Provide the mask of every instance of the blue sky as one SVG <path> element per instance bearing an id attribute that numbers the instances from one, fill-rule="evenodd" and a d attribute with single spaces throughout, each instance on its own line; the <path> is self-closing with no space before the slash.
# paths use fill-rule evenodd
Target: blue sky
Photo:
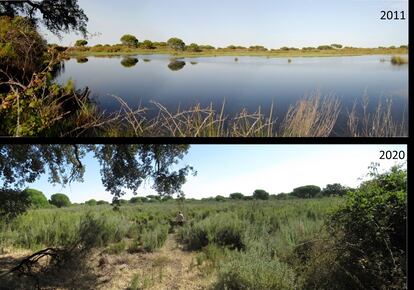
<path id="1" fill-rule="evenodd" d="M 282 46 L 290 46 L 299 47 L 325 44 L 340 43 L 348 46 L 369 47 L 408 44 L 408 20 L 403 21 L 399 20 L 388 21 L 380 20 L 381 10 L 404 10 L 408 17 L 408 0 L 260 0 L 256 1 L 240 0 L 211 0 L 207 1 L 179 0 L 172 1 L 162 0 L 126 0 L 120 1 L 98 0 L 79 0 L 79 4 L 84 10 L 89 18 L 89 32 L 94 33 L 101 33 L 101 36 L 90 39 L 90 44 L 103 43 L 117 44 L 121 36 L 126 33 L 134 34 L 140 40 L 165 41 L 173 36 L 181 38 L 187 43 L 209 44 L 222 47 L 232 44 L 245 45 L 263 45 L 269 48 L 278 48 Z M 60 40 L 50 35 L 46 38 L 51 42 L 69 45 L 81 37 L 74 35 L 66 35 Z"/>
<path id="2" fill-rule="evenodd" d="M 192 145 L 189 152 L 185 157 L 180 165 L 193 165 L 198 173 L 196 177 L 189 177 L 183 189 L 188 198 L 200 198 L 219 195 L 227 196 L 234 192 L 241 192 L 246 195 L 251 195 L 255 189 L 264 189 L 273 195 L 283 192 L 290 192 L 296 187 L 304 185 L 314 184 L 324 188 L 327 184 L 339 182 L 344 185 L 356 187 L 367 172 L 368 166 L 373 162 L 381 162 L 380 170 L 385 170 L 394 165 L 396 161 L 389 161 L 379 160 L 380 150 L 406 150 L 406 145 Z M 109 201 L 113 198 L 102 186 L 98 163 L 89 156 L 85 161 L 86 168 L 84 183 L 74 183 L 64 189 L 61 185 L 53 186 L 48 183 L 46 175 L 29 187 L 41 190 L 49 199 L 52 194 L 59 192 L 67 194 L 73 202 L 83 202 L 92 198 Z M 154 193 L 148 184 L 139 190 L 139 196 L 145 196 Z M 128 194 L 125 198 L 129 199 L 134 195 Z"/>

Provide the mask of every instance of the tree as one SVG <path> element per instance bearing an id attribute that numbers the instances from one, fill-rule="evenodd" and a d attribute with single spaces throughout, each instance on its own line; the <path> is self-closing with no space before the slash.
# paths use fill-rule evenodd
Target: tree
<path id="1" fill-rule="evenodd" d="M 164 196 L 161 201 L 165 202 L 171 200 L 175 199 L 171 196 Z"/>
<path id="2" fill-rule="evenodd" d="M 89 206 L 96 206 L 97 205 L 97 201 L 95 199 L 91 199 L 85 202 L 85 204 Z"/>
<path id="3" fill-rule="evenodd" d="M 43 174 L 48 173 L 49 183 L 65 185 L 74 181 L 82 182 L 85 168 L 82 161 L 88 154 L 99 161 L 102 182 L 107 191 L 111 193 L 115 201 L 125 194 L 125 190 L 129 188 L 135 195 L 142 183 L 151 181 L 153 189 L 161 196 L 177 194 L 182 194 L 181 187 L 186 181 L 187 174 L 197 174 L 190 165 L 175 169 L 171 169 L 188 153 L 189 145 L 155 144 L 135 144 L 93 145 L 35 144 L 0 144 L 0 181 L 3 189 L 20 188 L 29 183 L 33 183 Z"/>
<path id="4" fill-rule="evenodd" d="M 168 46 L 174 50 L 179 51 L 183 51 L 185 49 L 185 45 L 184 41 L 178 38 L 170 38 L 167 42 Z"/>
<path id="5" fill-rule="evenodd" d="M 198 44 L 194 43 L 191 43 L 187 48 L 188 51 L 195 52 L 200 52 L 201 50 Z"/>
<path id="6" fill-rule="evenodd" d="M 236 192 L 238 193 L 233 193 L 229 195 L 231 199 L 236 199 L 238 200 L 243 199 L 244 195 L 241 193 L 240 193 Z"/>
<path id="7" fill-rule="evenodd" d="M 45 195 L 40 191 L 35 189 L 28 188 L 23 191 L 28 195 L 28 198 L 32 207 L 37 208 L 44 208 L 48 206 L 50 204 L 49 203 Z"/>
<path id="8" fill-rule="evenodd" d="M 331 50 L 334 48 L 332 46 L 326 45 L 320 45 L 322 46 L 318 46 L 317 49 L 320 50 Z"/>
<path id="9" fill-rule="evenodd" d="M 50 200 L 50 204 L 52 204 L 59 208 L 63 207 L 67 207 L 71 205 L 71 203 L 69 199 L 69 197 L 64 194 L 60 193 L 57 193 L 52 195 Z"/>
<path id="10" fill-rule="evenodd" d="M 61 32 L 67 33 L 73 31 L 78 31 L 85 35 L 87 34 L 87 25 L 88 19 L 83 10 L 79 6 L 76 0 L 36 0 L 31 1 L 0 1 L 0 16 L 4 16 L 15 17 L 19 15 L 26 17 L 34 24 L 43 23 L 48 30 L 59 36 Z"/>
<path id="11" fill-rule="evenodd" d="M 135 48 L 137 47 L 139 42 L 137 38 L 135 36 L 128 34 L 124 35 L 123 35 L 120 40 L 122 44 L 126 46 Z"/>
<path id="12" fill-rule="evenodd" d="M 230 45 L 226 47 L 228 48 L 227 49 L 235 50 L 236 48 L 236 46 L 234 45 Z"/>
<path id="13" fill-rule="evenodd" d="M 291 194 L 292 195 L 301 198 L 312 198 L 316 196 L 317 194 L 321 192 L 321 191 L 320 187 L 313 185 L 306 185 L 308 186 L 304 186 L 296 188 L 295 188 Z"/>
<path id="14" fill-rule="evenodd" d="M 75 42 L 75 46 L 82 47 L 86 46 L 88 43 L 88 41 L 81 39 L 83 40 L 78 40 Z"/>
<path id="15" fill-rule="evenodd" d="M 407 171 L 400 166 L 395 166 L 385 173 L 379 174 L 374 164 L 369 175 L 371 179 L 362 183 L 358 189 L 347 195 L 345 205 L 333 214 L 329 223 L 329 229 L 335 240 L 335 247 L 338 253 L 335 263 L 339 267 L 338 271 L 347 273 L 346 277 L 355 277 L 348 282 L 354 284 L 347 288 L 361 289 L 361 284 L 364 289 L 406 289 L 407 261 L 406 253 L 407 249 Z"/>
<path id="16" fill-rule="evenodd" d="M 331 47 L 339 49 L 343 48 L 343 45 L 339 44 L 331 44 Z"/>
<path id="17" fill-rule="evenodd" d="M 345 187 L 338 183 L 333 183 L 335 184 L 328 184 L 322 191 L 322 195 L 327 196 L 335 195 L 339 196 L 343 196 L 347 193 L 348 189 L 349 188 Z"/>
<path id="18" fill-rule="evenodd" d="M 154 49 L 155 47 L 155 46 L 152 41 L 148 40 L 146 40 L 141 43 L 141 47 L 145 49 Z"/>
<path id="19" fill-rule="evenodd" d="M 26 192 L 22 191 L 7 189 L 0 189 L 0 219 L 8 222 L 26 211 L 30 207 L 31 203 L 28 195 Z"/>
<path id="20" fill-rule="evenodd" d="M 264 190 L 260 189 L 258 189 L 253 192 L 253 198 L 256 199 L 266 200 L 269 199 L 269 193 Z"/>
<path id="21" fill-rule="evenodd" d="M 218 195 L 214 198 L 216 202 L 217 201 L 221 202 L 226 201 L 226 198 L 224 196 Z"/>
<path id="22" fill-rule="evenodd" d="M 110 203 L 108 202 L 103 200 L 99 200 L 98 202 L 97 200 L 97 205 L 106 205 Z"/>

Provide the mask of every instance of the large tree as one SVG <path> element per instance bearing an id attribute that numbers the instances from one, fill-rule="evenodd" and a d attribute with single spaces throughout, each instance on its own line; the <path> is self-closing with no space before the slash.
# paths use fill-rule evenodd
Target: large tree
<path id="1" fill-rule="evenodd" d="M 117 203 L 118 199 L 130 189 L 135 195 L 140 186 L 147 181 L 152 181 L 153 188 L 162 196 L 182 193 L 181 188 L 186 181 L 186 177 L 190 172 L 194 172 L 192 166 L 187 166 L 177 169 L 176 165 L 188 151 L 189 145 L 136 144 L 132 145 L 123 144 L 115 145 L 64 145 L 60 144 L 36 145 L 18 144 L 0 145 L 0 185 L 5 189 L 18 189 L 23 187 L 28 183 L 32 183 L 44 174 L 48 174 L 49 180 L 52 184 L 59 183 L 63 185 L 75 181 L 82 181 L 85 170 L 83 160 L 89 152 L 98 160 L 101 167 L 100 171 L 103 185 L 113 195 L 114 202 Z"/>
<path id="2" fill-rule="evenodd" d="M 48 30 L 57 35 L 60 36 L 61 32 L 66 32 L 76 31 L 80 32 L 85 36 L 87 32 L 87 23 L 88 19 L 83 10 L 79 6 L 77 0 L 34 0 L 30 1 L 0 1 L 0 16 L 7 16 L 14 17 L 19 15 L 27 17 L 34 23 L 43 23 Z"/>

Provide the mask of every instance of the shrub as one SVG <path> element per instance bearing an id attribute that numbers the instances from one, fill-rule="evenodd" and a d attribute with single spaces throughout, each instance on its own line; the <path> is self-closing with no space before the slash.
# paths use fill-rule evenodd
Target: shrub
<path id="1" fill-rule="evenodd" d="M 227 200 L 226 199 L 224 196 L 218 195 L 214 198 L 216 201 L 222 202 Z"/>
<path id="2" fill-rule="evenodd" d="M 343 47 L 343 45 L 339 44 L 331 44 L 331 47 L 338 49 L 344 48 Z"/>
<path id="3" fill-rule="evenodd" d="M 46 197 L 41 191 L 34 189 L 33 189 L 28 188 L 23 191 L 27 194 L 32 207 L 37 208 L 44 208 L 49 206 L 49 203 Z"/>
<path id="4" fill-rule="evenodd" d="M 71 205 L 71 203 L 68 197 L 64 194 L 60 193 L 57 193 L 52 195 L 50 200 L 50 204 L 52 204 L 59 208 L 63 207 L 67 207 Z"/>
<path id="5" fill-rule="evenodd" d="M 209 239 L 207 229 L 201 224 L 197 224 L 188 228 L 187 227 L 185 234 L 182 233 L 183 240 L 187 243 L 187 247 L 191 250 L 199 250 L 209 244 Z"/>
<path id="6" fill-rule="evenodd" d="M 406 256 L 407 188 L 407 171 L 395 166 L 389 171 L 379 175 L 375 168 L 371 173 L 373 179 L 365 182 L 356 190 L 348 194 L 346 203 L 343 207 L 333 214 L 330 223 L 330 230 L 336 240 L 335 246 L 339 252 L 336 262 L 353 278 L 354 288 L 358 288 L 362 285 L 366 289 L 406 289 Z"/>
<path id="7" fill-rule="evenodd" d="M 233 199 L 243 199 L 244 195 L 241 193 L 232 193 L 231 195 L 230 193 L 230 198 Z"/>
<path id="8" fill-rule="evenodd" d="M 184 41 L 178 38 L 170 38 L 167 42 L 168 46 L 174 50 L 179 51 L 183 51 L 185 49 L 185 45 Z"/>
<path id="9" fill-rule="evenodd" d="M 84 40 L 78 40 L 75 42 L 75 46 L 79 47 L 83 47 L 87 45 L 88 43 L 88 41 Z"/>
<path id="10" fill-rule="evenodd" d="M 318 46 L 317 49 L 320 50 L 330 50 L 335 49 L 331 46 L 327 45 L 320 45 L 322 46 Z"/>
<path id="11" fill-rule="evenodd" d="M 321 192 L 321 191 L 320 187 L 313 185 L 306 185 L 308 186 L 304 186 L 296 188 L 295 188 L 291 194 L 294 196 L 301 198 L 311 198 L 316 197 L 317 194 Z"/>
<path id="12" fill-rule="evenodd" d="M 14 190 L 2 189 L 0 192 L 0 218 L 8 222 L 13 219 L 22 214 L 30 207 L 31 203 L 27 192 L 22 192 Z"/>
<path id="13" fill-rule="evenodd" d="M 120 40 L 122 44 L 129 47 L 133 47 L 133 48 L 137 47 L 139 42 L 137 38 L 135 36 L 128 34 L 124 35 L 123 35 Z"/>
<path id="14" fill-rule="evenodd" d="M 245 253 L 241 252 L 233 252 L 224 260 L 219 269 L 218 278 L 216 289 L 227 289 L 231 290 L 246 289 L 255 289 L 259 290 L 276 289 L 296 289 L 294 272 L 285 264 L 276 259 L 272 259 L 263 257 L 258 253 L 254 251 L 249 251 Z"/>
<path id="15" fill-rule="evenodd" d="M 391 59 L 391 63 L 394 65 L 400 65 L 407 64 L 408 62 L 408 60 L 402 57 L 398 56 L 393 56 Z"/>
<path id="16" fill-rule="evenodd" d="M 149 252 L 153 252 L 156 249 L 161 248 L 164 244 L 167 238 L 168 232 L 168 226 L 164 225 L 158 225 L 152 230 L 145 230 L 142 234 L 141 238 L 142 245 L 145 250 Z"/>
<path id="17" fill-rule="evenodd" d="M 89 206 L 96 206 L 97 205 L 97 201 L 95 199 L 91 199 L 85 202 L 85 204 Z"/>
<path id="18" fill-rule="evenodd" d="M 200 45 L 195 44 L 197 43 L 193 43 L 191 44 L 187 47 L 188 52 L 189 51 L 194 52 L 200 52 L 201 50 L 199 46 Z"/>
<path id="19" fill-rule="evenodd" d="M 269 193 L 264 190 L 260 189 L 258 189 L 253 192 L 253 198 L 258 199 L 265 200 L 269 199 Z"/>
<path id="20" fill-rule="evenodd" d="M 148 40 L 146 40 L 142 42 L 140 46 L 142 47 L 140 48 L 147 49 L 154 49 L 155 47 L 155 46 L 152 41 Z"/>
<path id="21" fill-rule="evenodd" d="M 322 191 L 322 195 L 327 196 L 337 195 L 338 196 L 343 196 L 347 193 L 348 189 L 348 188 L 338 183 L 333 183 L 335 184 L 328 184 Z"/>

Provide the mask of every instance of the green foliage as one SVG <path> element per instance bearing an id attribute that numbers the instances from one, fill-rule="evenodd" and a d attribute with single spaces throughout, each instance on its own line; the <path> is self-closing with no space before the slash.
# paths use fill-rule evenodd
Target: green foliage
<path id="1" fill-rule="evenodd" d="M 59 208 L 63 207 L 67 207 L 71 205 L 71 203 L 69 199 L 69 197 L 64 194 L 60 193 L 57 193 L 52 195 L 50 200 L 50 204 L 52 204 Z"/>
<path id="2" fill-rule="evenodd" d="M 224 196 L 218 195 L 214 198 L 216 201 L 222 202 L 227 200 L 226 199 Z"/>
<path id="3" fill-rule="evenodd" d="M 400 56 L 392 56 L 391 61 L 392 64 L 395 65 L 401 65 L 406 64 L 408 63 L 408 59 L 405 58 Z"/>
<path id="4" fill-rule="evenodd" d="M 33 189 L 28 188 L 23 191 L 27 194 L 31 204 L 31 207 L 36 208 L 45 208 L 49 206 L 49 203 L 46 197 L 41 191 L 34 189 Z"/>
<path id="5" fill-rule="evenodd" d="M 124 35 L 123 35 L 120 40 L 123 45 L 130 47 L 135 48 L 137 47 L 139 43 L 138 39 L 135 36 L 128 34 Z"/>
<path id="6" fill-rule="evenodd" d="M 346 187 L 338 183 L 333 183 L 335 184 L 328 184 L 322 191 L 322 195 L 327 196 L 337 195 L 338 196 L 344 196 L 347 192 L 349 189 Z"/>
<path id="7" fill-rule="evenodd" d="M 318 46 L 317 49 L 320 50 L 330 50 L 335 49 L 331 46 L 327 45 L 320 45 L 322 46 Z"/>
<path id="8" fill-rule="evenodd" d="M 243 199 L 244 195 L 241 193 L 236 192 L 238 193 L 233 193 L 228 196 L 232 199 Z"/>
<path id="9" fill-rule="evenodd" d="M 263 46 L 255 45 L 256 46 L 251 46 L 250 45 L 249 50 L 256 51 L 268 51 L 268 49 Z"/>
<path id="10" fill-rule="evenodd" d="M 82 40 L 78 40 L 75 42 L 75 46 L 82 47 L 86 46 L 88 43 L 89 42 L 83 39 Z"/>
<path id="11" fill-rule="evenodd" d="M 184 41 L 178 38 L 170 38 L 167 42 L 168 46 L 172 49 L 178 51 L 184 51 L 185 47 L 185 45 Z"/>
<path id="12" fill-rule="evenodd" d="M 321 192 L 321 188 L 317 186 L 313 185 L 306 185 L 308 186 L 304 186 L 296 188 L 295 188 L 291 194 L 292 195 L 301 198 L 311 198 L 315 197 Z"/>
<path id="13" fill-rule="evenodd" d="M 157 249 L 163 246 L 167 238 L 168 232 L 168 226 L 166 225 L 158 225 L 152 230 L 145 230 L 142 234 L 140 238 L 143 247 L 145 251 L 150 252 L 152 252 Z"/>
<path id="14" fill-rule="evenodd" d="M 187 48 L 188 51 L 195 52 L 200 52 L 202 51 L 199 45 L 195 43 L 191 43 Z"/>
<path id="15" fill-rule="evenodd" d="M 371 173 L 372 179 L 364 182 L 358 189 L 353 192 L 348 193 L 346 204 L 333 215 L 330 223 L 331 231 L 336 238 L 335 246 L 338 252 L 337 262 L 351 277 L 355 288 L 374 289 L 406 289 L 406 258 L 407 186 L 407 171 L 396 166 L 388 172 L 378 174 L 375 167 Z"/>
<path id="16" fill-rule="evenodd" d="M 71 31 L 78 31 L 85 35 L 87 31 L 86 27 L 88 19 L 83 10 L 79 6 L 76 0 L 67 1 L 65 0 L 56 0 L 52 1 L 44 0 L 38 1 L 0 1 L 0 16 L 6 15 L 10 17 L 14 17 L 21 15 L 28 17 L 31 23 L 37 24 L 41 21 L 46 28 L 53 33 L 59 36 L 61 32 L 67 33 Z"/>
<path id="17" fill-rule="evenodd" d="M 269 193 L 264 190 L 260 189 L 258 189 L 253 192 L 253 197 L 256 199 L 266 200 L 269 199 Z"/>
<path id="18" fill-rule="evenodd" d="M 25 191 L 21 192 L 16 190 L 4 189 L 4 188 L 0 190 L 0 221 L 4 220 L 8 222 L 13 219 L 22 214 L 29 208 L 31 204 L 29 196 Z"/>
<path id="19" fill-rule="evenodd" d="M 339 44 L 331 44 L 331 47 L 338 49 L 344 48 L 343 47 L 343 45 Z"/>
<path id="20" fill-rule="evenodd" d="M 109 202 L 103 200 L 99 200 L 98 202 L 97 200 L 97 205 L 109 205 Z"/>
<path id="21" fill-rule="evenodd" d="M 156 48 L 153 42 L 149 40 L 144 40 L 146 41 L 143 41 L 140 45 L 141 48 L 146 49 L 154 49 Z"/>
<path id="22" fill-rule="evenodd" d="M 91 199 L 85 202 L 85 204 L 89 206 L 96 206 L 97 205 L 97 201 L 95 199 Z"/>
<path id="23" fill-rule="evenodd" d="M 286 264 L 281 262 L 277 259 L 264 258 L 259 255 L 261 254 L 253 250 L 252 251 L 242 252 L 233 252 L 226 258 L 220 267 L 216 289 L 230 289 L 234 290 L 243 289 L 255 289 L 259 290 L 276 289 L 297 289 L 295 282 L 295 272 Z"/>

